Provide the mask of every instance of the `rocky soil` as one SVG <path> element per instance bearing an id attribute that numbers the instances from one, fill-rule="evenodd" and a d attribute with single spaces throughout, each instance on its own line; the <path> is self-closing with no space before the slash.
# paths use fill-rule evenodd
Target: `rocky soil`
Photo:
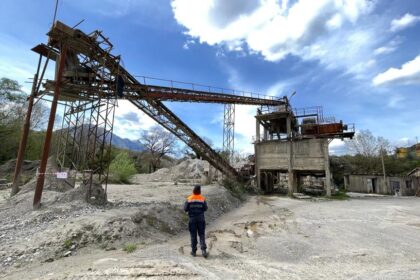
<path id="1" fill-rule="evenodd" d="M 8 197 L 9 190 L 3 190 L 0 194 L 0 218 L 2 222 L 0 226 L 0 275 L 5 273 L 35 264 L 53 262 L 62 258 L 77 255 L 84 248 L 106 251 L 120 249 L 128 242 L 138 243 L 142 245 L 165 241 L 186 229 L 188 219 L 182 208 L 186 196 L 190 194 L 192 189 L 192 184 L 154 183 L 149 182 L 144 184 L 128 185 L 108 185 L 108 197 L 110 202 L 105 206 L 95 206 L 84 202 L 84 194 L 77 189 L 65 192 L 59 192 L 48 189 L 44 190 L 41 209 L 36 211 L 32 210 L 33 191 L 25 191 L 10 199 Z M 215 206 L 210 209 L 208 215 L 209 221 L 238 206 L 241 203 L 222 187 L 215 185 L 203 186 L 203 193 L 211 204 Z"/>
<path id="2" fill-rule="evenodd" d="M 243 203 L 219 185 L 203 185 L 202 190 L 208 201 L 209 209 L 207 216 L 207 243 L 210 255 L 208 259 L 190 256 L 189 237 L 187 230 L 187 217 L 182 210 L 182 204 L 191 191 L 193 183 L 203 177 L 206 170 L 200 162 L 191 161 L 183 165 L 149 175 L 135 175 L 132 185 L 108 185 L 108 203 L 105 207 L 84 203 L 84 194 L 77 188 L 69 191 L 65 188 L 54 189 L 54 182 L 44 191 L 41 210 L 32 211 L 33 187 L 29 184 L 16 197 L 8 198 L 9 190 L 0 190 L 0 278 L 9 279 L 187 279 L 420 279 L 420 197 L 369 196 L 354 194 L 347 200 L 330 200 L 321 198 L 305 200 L 292 199 L 280 196 L 250 196 Z M 192 181 L 186 184 L 174 179 L 173 174 L 181 178 Z M 129 246 L 134 252 L 127 253 Z"/>
<path id="3" fill-rule="evenodd" d="M 138 246 L 135 252 L 128 254 L 119 248 L 109 251 L 98 249 L 85 248 L 66 258 L 61 258 L 49 263 L 30 265 L 26 268 L 13 268 L 4 277 L 12 279 L 159 279 L 409 279 L 419 279 L 420 271 L 420 199 L 413 197 L 369 197 L 339 201 L 318 199 L 314 200 L 298 200 L 275 196 L 252 196 L 238 208 L 220 216 L 217 220 L 211 221 L 207 230 L 207 242 L 210 254 L 209 258 L 195 257 L 190 256 L 189 237 L 185 230 L 176 235 L 170 235 L 158 242 L 144 243 L 137 241 Z M 151 187 L 144 194 L 152 191 Z"/>

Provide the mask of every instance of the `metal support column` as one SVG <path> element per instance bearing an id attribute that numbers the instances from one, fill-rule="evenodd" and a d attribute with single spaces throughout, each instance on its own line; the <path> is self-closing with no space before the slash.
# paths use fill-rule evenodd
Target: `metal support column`
<path id="1" fill-rule="evenodd" d="M 50 114 L 45 139 L 41 160 L 38 175 L 36 187 L 34 196 L 33 205 L 33 209 L 39 209 L 41 205 L 41 200 L 44 183 L 45 177 L 45 172 L 49 154 L 52 136 L 53 129 L 55 118 L 57 108 L 58 98 L 60 94 L 60 90 L 61 82 L 64 70 L 67 48 L 65 45 L 61 50 L 58 72 L 56 78 L 53 101 L 52 101 Z"/>
<path id="2" fill-rule="evenodd" d="M 34 93 L 36 86 L 37 78 L 37 74 L 35 74 L 32 89 L 31 95 L 29 96 L 27 114 L 26 112 L 24 125 L 22 131 L 19 147 L 15 168 L 12 186 L 11 193 L 10 195 L 12 196 L 19 192 L 18 180 L 21 170 L 22 165 L 27 144 L 28 137 L 30 128 L 30 121 L 32 113 L 34 102 Z"/>
<path id="3" fill-rule="evenodd" d="M 224 114 L 223 135 L 223 150 L 226 154 L 230 163 L 232 163 L 234 154 L 234 134 L 235 112 L 235 104 L 225 104 L 224 107 Z"/>
<path id="4" fill-rule="evenodd" d="M 326 196 L 329 197 L 331 196 L 331 177 L 329 159 L 329 143 L 328 139 L 325 139 L 324 144 L 324 155 L 325 173 L 325 180 Z"/>
<path id="5" fill-rule="evenodd" d="M 31 93 L 28 99 L 28 108 L 25 117 L 25 121 L 22 130 L 16 162 L 11 192 L 10 196 L 12 196 L 19 192 L 18 181 L 21 170 L 22 165 L 27 144 L 28 135 L 29 135 L 31 115 L 32 115 L 32 111 L 34 104 L 34 97 L 36 92 L 38 81 L 38 77 L 41 63 L 42 59 L 42 55 L 40 55 L 39 58 L 36 75 L 35 73 L 32 86 Z"/>
<path id="6" fill-rule="evenodd" d="M 294 156 L 293 147 L 293 137 L 291 127 L 291 117 L 290 114 L 287 118 L 287 132 L 289 144 L 289 148 L 288 167 L 288 194 L 291 196 L 295 190 L 295 181 L 294 183 L 295 178 L 293 168 L 293 154 Z"/>

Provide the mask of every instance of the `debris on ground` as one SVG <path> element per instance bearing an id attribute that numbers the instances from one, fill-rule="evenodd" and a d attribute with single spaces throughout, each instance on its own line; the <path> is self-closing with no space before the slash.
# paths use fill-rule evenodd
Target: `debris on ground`
<path id="1" fill-rule="evenodd" d="M 326 179 L 313 176 L 307 176 L 303 177 L 302 184 L 301 188 L 303 193 L 311 195 L 322 196 L 320 195 L 325 195 L 326 191 L 325 190 L 325 180 Z"/>
<path id="2" fill-rule="evenodd" d="M 311 199 L 312 197 L 308 195 L 306 195 L 302 193 L 293 193 L 293 197 L 297 199 Z"/>

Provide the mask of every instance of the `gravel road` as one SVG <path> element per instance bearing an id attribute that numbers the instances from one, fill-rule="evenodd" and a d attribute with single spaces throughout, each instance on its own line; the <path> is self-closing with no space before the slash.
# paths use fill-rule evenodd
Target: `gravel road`
<path id="1" fill-rule="evenodd" d="M 137 243 L 138 247 L 134 253 L 128 254 L 120 249 L 109 251 L 88 247 L 67 258 L 62 258 L 50 263 L 34 264 L 24 269 L 17 269 L 2 277 L 13 279 L 134 279 L 138 278 L 167 279 L 420 279 L 420 199 L 415 197 L 379 197 L 359 198 L 342 201 L 328 200 L 299 200 L 276 196 L 252 196 L 238 208 L 220 216 L 207 227 L 207 238 L 210 254 L 208 260 L 199 256 L 194 258 L 189 255 L 189 239 L 187 231 L 183 231 L 162 241 L 148 244 Z M 116 191 L 115 198 L 122 194 Z M 210 202 L 208 207 L 215 207 Z"/>

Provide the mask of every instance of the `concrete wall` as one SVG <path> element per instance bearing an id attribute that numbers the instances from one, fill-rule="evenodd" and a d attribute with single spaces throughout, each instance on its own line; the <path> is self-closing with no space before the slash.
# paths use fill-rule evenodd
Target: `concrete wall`
<path id="1" fill-rule="evenodd" d="M 410 177 L 412 180 L 412 182 L 414 190 L 415 195 L 418 194 L 416 195 L 420 196 L 420 170 L 418 173 L 418 176 L 414 175 L 415 176 L 410 176 Z"/>
<path id="2" fill-rule="evenodd" d="M 321 171 L 325 170 L 325 158 L 323 145 L 326 145 L 326 140 L 322 139 L 307 139 L 293 142 L 293 170 L 308 170 Z M 257 170 L 263 169 L 276 170 L 288 170 L 288 165 L 290 142 L 270 141 L 265 142 L 260 142 L 255 144 L 256 160 Z"/>
<path id="3" fill-rule="evenodd" d="M 389 194 L 395 194 L 395 189 L 399 187 L 399 191 L 401 195 L 414 195 L 416 186 L 410 177 L 386 177 L 386 180 L 384 180 L 383 176 L 355 175 L 345 175 L 345 187 L 347 191 L 354 192 L 368 193 Z M 409 183 L 407 188 L 407 182 Z"/>

